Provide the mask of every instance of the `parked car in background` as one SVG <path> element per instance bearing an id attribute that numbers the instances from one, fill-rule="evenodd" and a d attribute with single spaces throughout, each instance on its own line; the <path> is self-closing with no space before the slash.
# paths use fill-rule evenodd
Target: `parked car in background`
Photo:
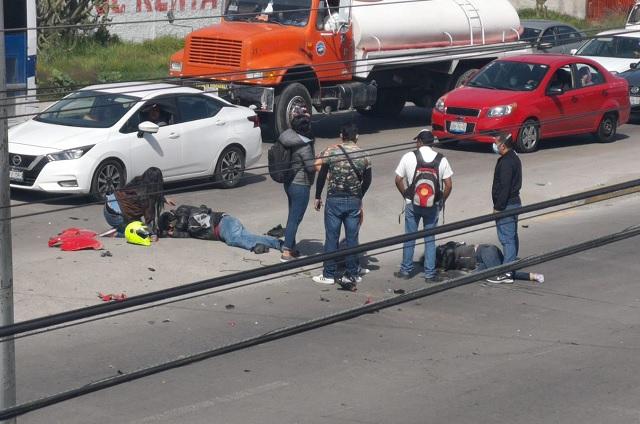
<path id="1" fill-rule="evenodd" d="M 560 22 L 549 20 L 522 20 L 521 24 L 524 29 L 520 39 L 530 41 L 536 53 L 555 53 L 570 54 L 572 49 L 576 49 L 581 46 L 586 38 L 586 35 L 578 30 L 574 27 Z"/>
<path id="2" fill-rule="evenodd" d="M 523 153 L 536 151 L 542 138 L 591 133 L 601 142 L 613 141 L 618 126 L 628 121 L 630 112 L 628 85 L 625 79 L 613 75 L 595 61 L 580 57 L 563 55 L 523 55 L 494 61 L 486 66 L 465 85 L 446 94 L 438 100 L 432 114 L 432 127 L 434 135 L 441 139 L 465 140 L 492 143 L 499 132 L 509 132 L 516 141 L 516 150 Z"/>
<path id="3" fill-rule="evenodd" d="M 246 166 L 256 163 L 261 155 L 261 137 L 257 115 L 249 108 L 233 105 L 217 97 L 192 88 L 162 83 L 128 83 L 90 86 L 70 94 L 33 118 L 9 130 L 10 186 L 14 188 L 60 193 L 89 193 L 99 198 L 121 186 L 154 165 L 162 170 L 167 182 L 201 177 L 213 176 L 225 187 L 232 187 L 238 184 Z"/>
<path id="4" fill-rule="evenodd" d="M 627 80 L 629 87 L 629 92 L 631 108 L 631 113 L 636 113 L 640 112 L 640 69 L 639 62 L 632 64 L 630 68 L 626 71 L 619 74 L 619 76 Z"/>
<path id="5" fill-rule="evenodd" d="M 588 41 L 573 53 L 576 55 L 594 60 L 599 63 L 609 71 L 614 72 L 623 72 L 629 69 L 630 65 L 640 60 L 640 31 L 632 29 L 616 29 L 602 32 L 592 39 Z"/>

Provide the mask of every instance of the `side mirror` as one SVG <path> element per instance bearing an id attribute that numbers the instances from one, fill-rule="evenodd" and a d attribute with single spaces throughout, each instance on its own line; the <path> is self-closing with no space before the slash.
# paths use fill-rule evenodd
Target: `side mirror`
<path id="1" fill-rule="evenodd" d="M 157 133 L 159 130 L 159 126 L 156 124 L 150 121 L 144 121 L 138 125 L 138 138 L 142 138 L 145 132 L 146 133 Z"/>
<path id="2" fill-rule="evenodd" d="M 578 50 L 579 49 L 571 49 L 570 52 L 571 55 L 576 55 L 576 54 Z"/>
<path id="3" fill-rule="evenodd" d="M 631 63 L 630 65 L 630 69 L 633 69 L 634 70 L 638 68 L 638 63 Z"/>
<path id="4" fill-rule="evenodd" d="M 549 49 L 553 47 L 553 44 L 549 42 L 545 42 L 541 41 L 542 42 L 538 43 L 537 48 L 542 50 L 547 49 Z"/>
<path id="5" fill-rule="evenodd" d="M 564 93 L 564 92 L 563 88 L 559 87 L 549 87 L 547 90 L 547 95 L 554 96 L 560 95 Z"/>

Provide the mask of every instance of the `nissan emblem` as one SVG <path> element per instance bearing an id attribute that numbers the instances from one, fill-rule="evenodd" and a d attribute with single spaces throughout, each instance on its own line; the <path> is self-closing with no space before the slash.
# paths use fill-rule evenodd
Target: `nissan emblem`
<path id="1" fill-rule="evenodd" d="M 11 161 L 14 166 L 18 166 L 22 163 L 22 159 L 20 155 L 14 155 L 11 157 Z"/>

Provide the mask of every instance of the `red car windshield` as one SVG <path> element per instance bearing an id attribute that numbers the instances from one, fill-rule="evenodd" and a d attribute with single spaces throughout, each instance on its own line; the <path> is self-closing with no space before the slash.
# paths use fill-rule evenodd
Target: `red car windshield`
<path id="1" fill-rule="evenodd" d="M 478 74 L 471 79 L 467 85 L 473 87 L 492 89 L 515 91 L 531 91 L 537 88 L 547 72 L 550 66 L 543 64 L 538 64 L 510 61 L 494 61 L 481 70 Z"/>

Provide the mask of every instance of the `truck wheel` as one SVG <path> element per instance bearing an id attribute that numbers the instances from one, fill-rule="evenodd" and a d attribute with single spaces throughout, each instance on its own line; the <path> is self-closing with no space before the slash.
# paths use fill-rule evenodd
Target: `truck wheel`
<path id="1" fill-rule="evenodd" d="M 527 119 L 522 125 L 519 132 L 515 148 L 518 153 L 531 153 L 538 149 L 540 137 L 539 124 L 535 119 Z"/>
<path id="2" fill-rule="evenodd" d="M 278 135 L 291 127 L 291 120 L 296 107 L 305 107 L 310 114 L 311 112 L 311 97 L 306 87 L 300 83 L 295 82 L 287 85 L 280 94 L 276 96 L 275 116 L 274 118 L 275 130 Z"/>
<path id="3" fill-rule="evenodd" d="M 359 113 L 363 114 L 365 116 L 387 118 L 394 117 L 401 113 L 402 109 L 403 109 L 408 97 L 406 90 L 399 88 L 387 88 L 385 89 L 379 89 L 377 94 L 376 103 L 369 109 L 357 109 Z"/>
<path id="4" fill-rule="evenodd" d="M 612 142 L 616 134 L 617 128 L 617 118 L 615 114 L 611 113 L 606 113 L 603 117 L 599 124 L 598 129 L 595 135 L 598 141 L 602 143 L 607 143 Z"/>
<path id="5" fill-rule="evenodd" d="M 114 159 L 107 159 L 98 165 L 92 180 L 90 192 L 90 196 L 97 201 L 103 201 L 107 195 L 124 186 L 126 182 L 126 175 L 125 170 L 121 163 Z"/>
<path id="6" fill-rule="evenodd" d="M 221 153 L 215 168 L 214 180 L 222 187 L 226 189 L 234 187 L 238 185 L 243 176 L 245 168 L 245 155 L 241 148 L 237 146 L 230 146 Z"/>

